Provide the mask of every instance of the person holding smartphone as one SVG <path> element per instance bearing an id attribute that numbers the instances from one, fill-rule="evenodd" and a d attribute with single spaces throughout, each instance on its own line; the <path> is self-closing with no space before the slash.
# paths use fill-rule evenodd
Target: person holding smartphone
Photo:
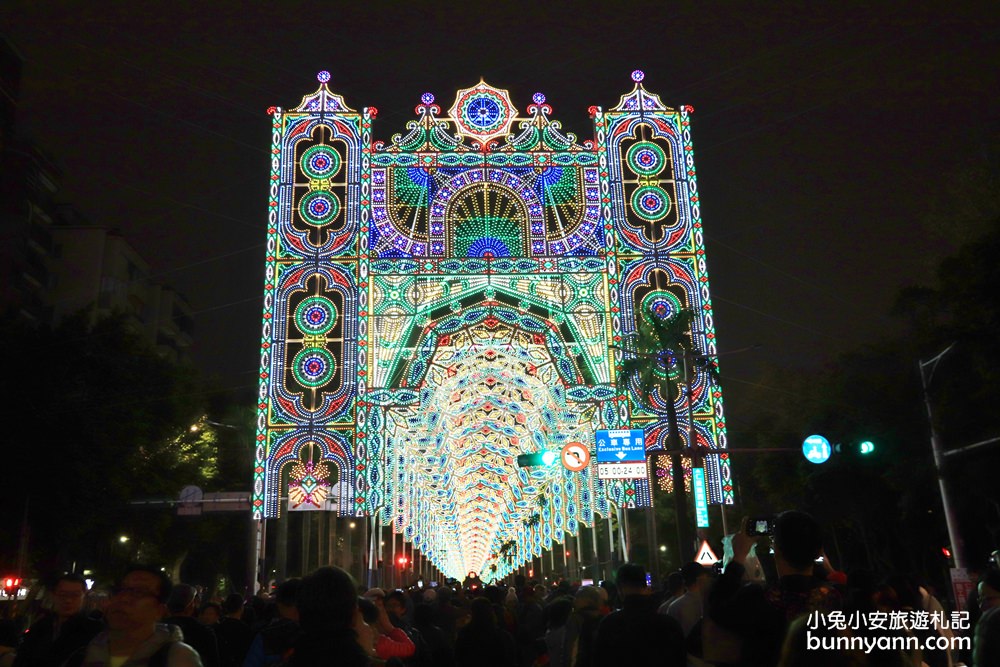
<path id="1" fill-rule="evenodd" d="M 739 639 L 739 665 L 772 665 L 778 662 L 783 641 L 790 621 L 801 615 L 816 611 L 824 613 L 842 608 L 840 593 L 826 581 L 814 576 L 814 564 L 823 551 L 821 526 L 810 514 L 792 510 L 777 515 L 770 526 L 743 518 L 740 531 L 732 538 L 733 556 L 709 593 L 708 615 L 712 623 Z M 766 532 L 771 532 L 777 581 L 766 586 L 743 583 L 744 562 L 754 543 L 767 537 Z"/>

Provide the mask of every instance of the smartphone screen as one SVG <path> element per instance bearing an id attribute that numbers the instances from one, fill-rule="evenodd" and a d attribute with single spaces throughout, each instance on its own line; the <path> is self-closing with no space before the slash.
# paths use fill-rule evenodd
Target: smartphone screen
<path id="1" fill-rule="evenodd" d="M 750 536 L 760 536 L 771 535 L 773 531 L 773 523 L 772 518 L 768 517 L 762 518 L 751 518 L 747 524 L 747 534 Z"/>

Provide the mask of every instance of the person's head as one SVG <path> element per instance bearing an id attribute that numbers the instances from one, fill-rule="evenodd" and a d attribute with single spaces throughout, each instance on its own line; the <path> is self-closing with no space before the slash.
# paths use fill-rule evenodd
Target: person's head
<path id="1" fill-rule="evenodd" d="M 910 578 L 902 574 L 893 574 L 886 578 L 885 584 L 893 590 L 895 599 L 900 610 L 915 610 L 920 609 L 920 596 L 916 587 Z"/>
<path id="2" fill-rule="evenodd" d="M 435 609 L 429 602 L 422 602 L 415 605 L 413 614 L 414 622 L 414 626 L 419 628 L 428 627 L 435 625 Z"/>
<path id="3" fill-rule="evenodd" d="M 87 590 L 86 583 L 83 577 L 74 573 L 67 573 L 58 577 L 53 588 L 54 608 L 57 617 L 61 622 L 82 612 Z"/>
<path id="4" fill-rule="evenodd" d="M 503 604 L 505 596 L 505 591 L 495 585 L 490 584 L 484 588 L 484 594 L 490 602 L 492 604 L 499 605 Z"/>
<path id="5" fill-rule="evenodd" d="M 674 597 L 681 594 L 683 592 L 684 584 L 684 579 L 681 571 L 674 571 L 669 574 L 665 580 L 663 588 L 666 597 Z"/>
<path id="6" fill-rule="evenodd" d="M 222 612 L 221 608 L 217 603 L 211 602 L 206 602 L 199 608 L 198 619 L 203 625 L 210 626 L 218 624 L 222 617 Z"/>
<path id="7" fill-rule="evenodd" d="M 774 528 L 774 540 L 775 562 L 779 575 L 794 574 L 811 575 L 814 563 L 822 551 L 822 531 L 818 522 L 810 515 L 801 511 L 791 510 L 779 514 L 776 518 Z"/>
<path id="8" fill-rule="evenodd" d="M 371 599 L 364 597 L 357 597 L 357 607 L 353 614 L 351 627 L 359 644 L 367 656 L 371 658 L 375 657 L 376 645 L 379 634 L 376 628 L 379 610 Z"/>
<path id="9" fill-rule="evenodd" d="M 198 606 L 198 592 L 196 588 L 188 584 L 180 583 L 174 585 L 166 604 L 168 612 L 173 616 L 193 616 Z"/>
<path id="10" fill-rule="evenodd" d="M 170 596 L 172 589 L 171 580 L 163 571 L 151 566 L 141 565 L 132 565 L 127 568 L 123 577 L 115 587 L 106 611 L 108 629 L 113 633 L 151 633 L 157 622 L 167 614 L 166 602 Z"/>
<path id="11" fill-rule="evenodd" d="M 984 611 L 991 608 L 1000 607 L 1000 570 L 990 568 L 983 573 L 980 578 L 977 591 L 980 608 Z"/>
<path id="12" fill-rule="evenodd" d="M 606 598 L 605 603 L 608 607 L 617 607 L 620 601 L 619 588 L 614 581 L 608 580 L 604 580 L 600 582 L 599 587 L 605 591 Z"/>
<path id="13" fill-rule="evenodd" d="M 301 579 L 297 578 L 292 578 L 281 583 L 277 588 L 275 595 L 275 601 L 279 616 L 283 618 L 295 621 L 299 621 L 299 615 L 297 607 L 297 598 L 301 585 Z"/>
<path id="14" fill-rule="evenodd" d="M 319 635 L 326 633 L 341 634 L 354 625 L 357 605 L 356 585 L 351 575 L 338 567 L 321 567 L 311 574 L 303 578 L 297 597 L 300 625 L 304 632 Z"/>
<path id="15" fill-rule="evenodd" d="M 471 615 L 470 625 L 492 627 L 496 625 L 496 617 L 491 602 L 485 597 L 478 597 L 473 599 L 469 607 Z"/>
<path id="16" fill-rule="evenodd" d="M 682 567 L 681 572 L 683 583 L 686 588 L 689 592 L 700 592 L 703 590 L 710 578 L 710 571 L 696 562 L 689 562 Z"/>
<path id="17" fill-rule="evenodd" d="M 576 592 L 573 599 L 573 607 L 576 611 L 586 614 L 590 613 L 597 614 L 600 610 L 603 603 L 603 599 L 599 588 L 591 585 L 581 586 Z"/>
<path id="18" fill-rule="evenodd" d="M 222 611 L 225 616 L 233 618 L 239 618 L 242 616 L 244 608 L 244 601 L 242 596 L 237 593 L 232 593 L 227 596 L 222 605 Z"/>
<path id="19" fill-rule="evenodd" d="M 651 592 L 647 586 L 646 575 L 645 568 L 641 565 L 633 563 L 625 563 L 619 567 L 616 573 L 616 582 L 618 587 L 623 595 L 648 594 Z"/>
<path id="20" fill-rule="evenodd" d="M 373 587 L 365 591 L 361 596 L 371 601 L 377 606 L 384 606 L 386 595 L 385 591 L 381 588 L 377 587 Z"/>
<path id="21" fill-rule="evenodd" d="M 406 612 L 406 596 L 404 592 L 400 590 L 393 590 L 385 596 L 385 609 L 391 620 L 392 619 L 398 620 L 403 618 Z"/>
<path id="22" fill-rule="evenodd" d="M 573 610 L 574 606 L 579 599 L 579 591 L 576 600 L 567 596 L 560 597 L 554 600 L 545 608 L 546 626 L 548 630 L 555 630 L 564 626 Z"/>

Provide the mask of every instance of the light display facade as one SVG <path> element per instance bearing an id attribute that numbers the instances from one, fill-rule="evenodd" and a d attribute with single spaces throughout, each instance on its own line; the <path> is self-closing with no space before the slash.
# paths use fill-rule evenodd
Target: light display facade
<path id="1" fill-rule="evenodd" d="M 559 466 L 520 470 L 516 456 L 579 441 L 593 448 L 595 429 L 643 428 L 648 450 L 665 449 L 668 428 L 663 405 L 642 406 L 633 391 L 618 391 L 615 383 L 622 339 L 635 331 L 640 309 L 664 318 L 684 307 L 696 311 L 691 337 L 703 354 L 716 354 L 716 344 L 689 127 L 690 108 L 670 109 L 642 87 L 642 72 L 633 73 L 634 87 L 610 111 L 590 107 L 595 138 L 580 142 L 553 120 L 544 96 L 538 93 L 521 116 L 506 91 L 483 83 L 459 91 L 447 114 L 425 93 L 405 131 L 384 142 L 373 137 L 377 109 L 352 110 L 328 87 L 329 73 L 321 72 L 319 89 L 291 110 L 274 109 L 253 513 L 258 517 L 276 517 L 287 480 L 301 497 L 303 470 L 316 490 L 330 488 L 343 515 L 377 516 L 412 543 L 445 574 L 460 578 L 472 570 L 489 579 L 504 575 L 619 507 L 643 507 L 652 502 L 647 480 L 598 480 L 595 465 L 576 473 Z M 677 398 L 681 437 L 709 448 L 705 469 L 710 503 L 732 503 L 721 389 L 700 371 L 692 383 L 692 395 Z"/>

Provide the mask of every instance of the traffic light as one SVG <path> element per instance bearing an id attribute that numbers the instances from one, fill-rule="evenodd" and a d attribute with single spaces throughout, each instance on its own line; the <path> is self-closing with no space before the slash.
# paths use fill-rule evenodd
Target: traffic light
<path id="1" fill-rule="evenodd" d="M 399 558 L 398 556 L 397 562 L 399 566 L 405 568 L 408 562 L 408 558 L 404 556 L 400 556 Z"/>
<path id="2" fill-rule="evenodd" d="M 9 598 L 16 598 L 22 581 L 20 577 L 8 576 L 3 578 L 3 588 L 5 595 Z"/>
<path id="3" fill-rule="evenodd" d="M 876 444 L 871 440 L 862 440 L 860 441 L 851 441 L 847 444 L 836 444 L 832 449 L 839 454 L 848 453 L 853 455 L 868 456 L 875 454 L 876 450 Z"/>
<path id="4" fill-rule="evenodd" d="M 557 452 L 549 450 L 544 450 L 529 454 L 522 454 L 517 457 L 517 464 L 519 468 L 536 467 L 542 466 L 549 467 L 553 466 L 558 462 L 559 456 Z"/>

